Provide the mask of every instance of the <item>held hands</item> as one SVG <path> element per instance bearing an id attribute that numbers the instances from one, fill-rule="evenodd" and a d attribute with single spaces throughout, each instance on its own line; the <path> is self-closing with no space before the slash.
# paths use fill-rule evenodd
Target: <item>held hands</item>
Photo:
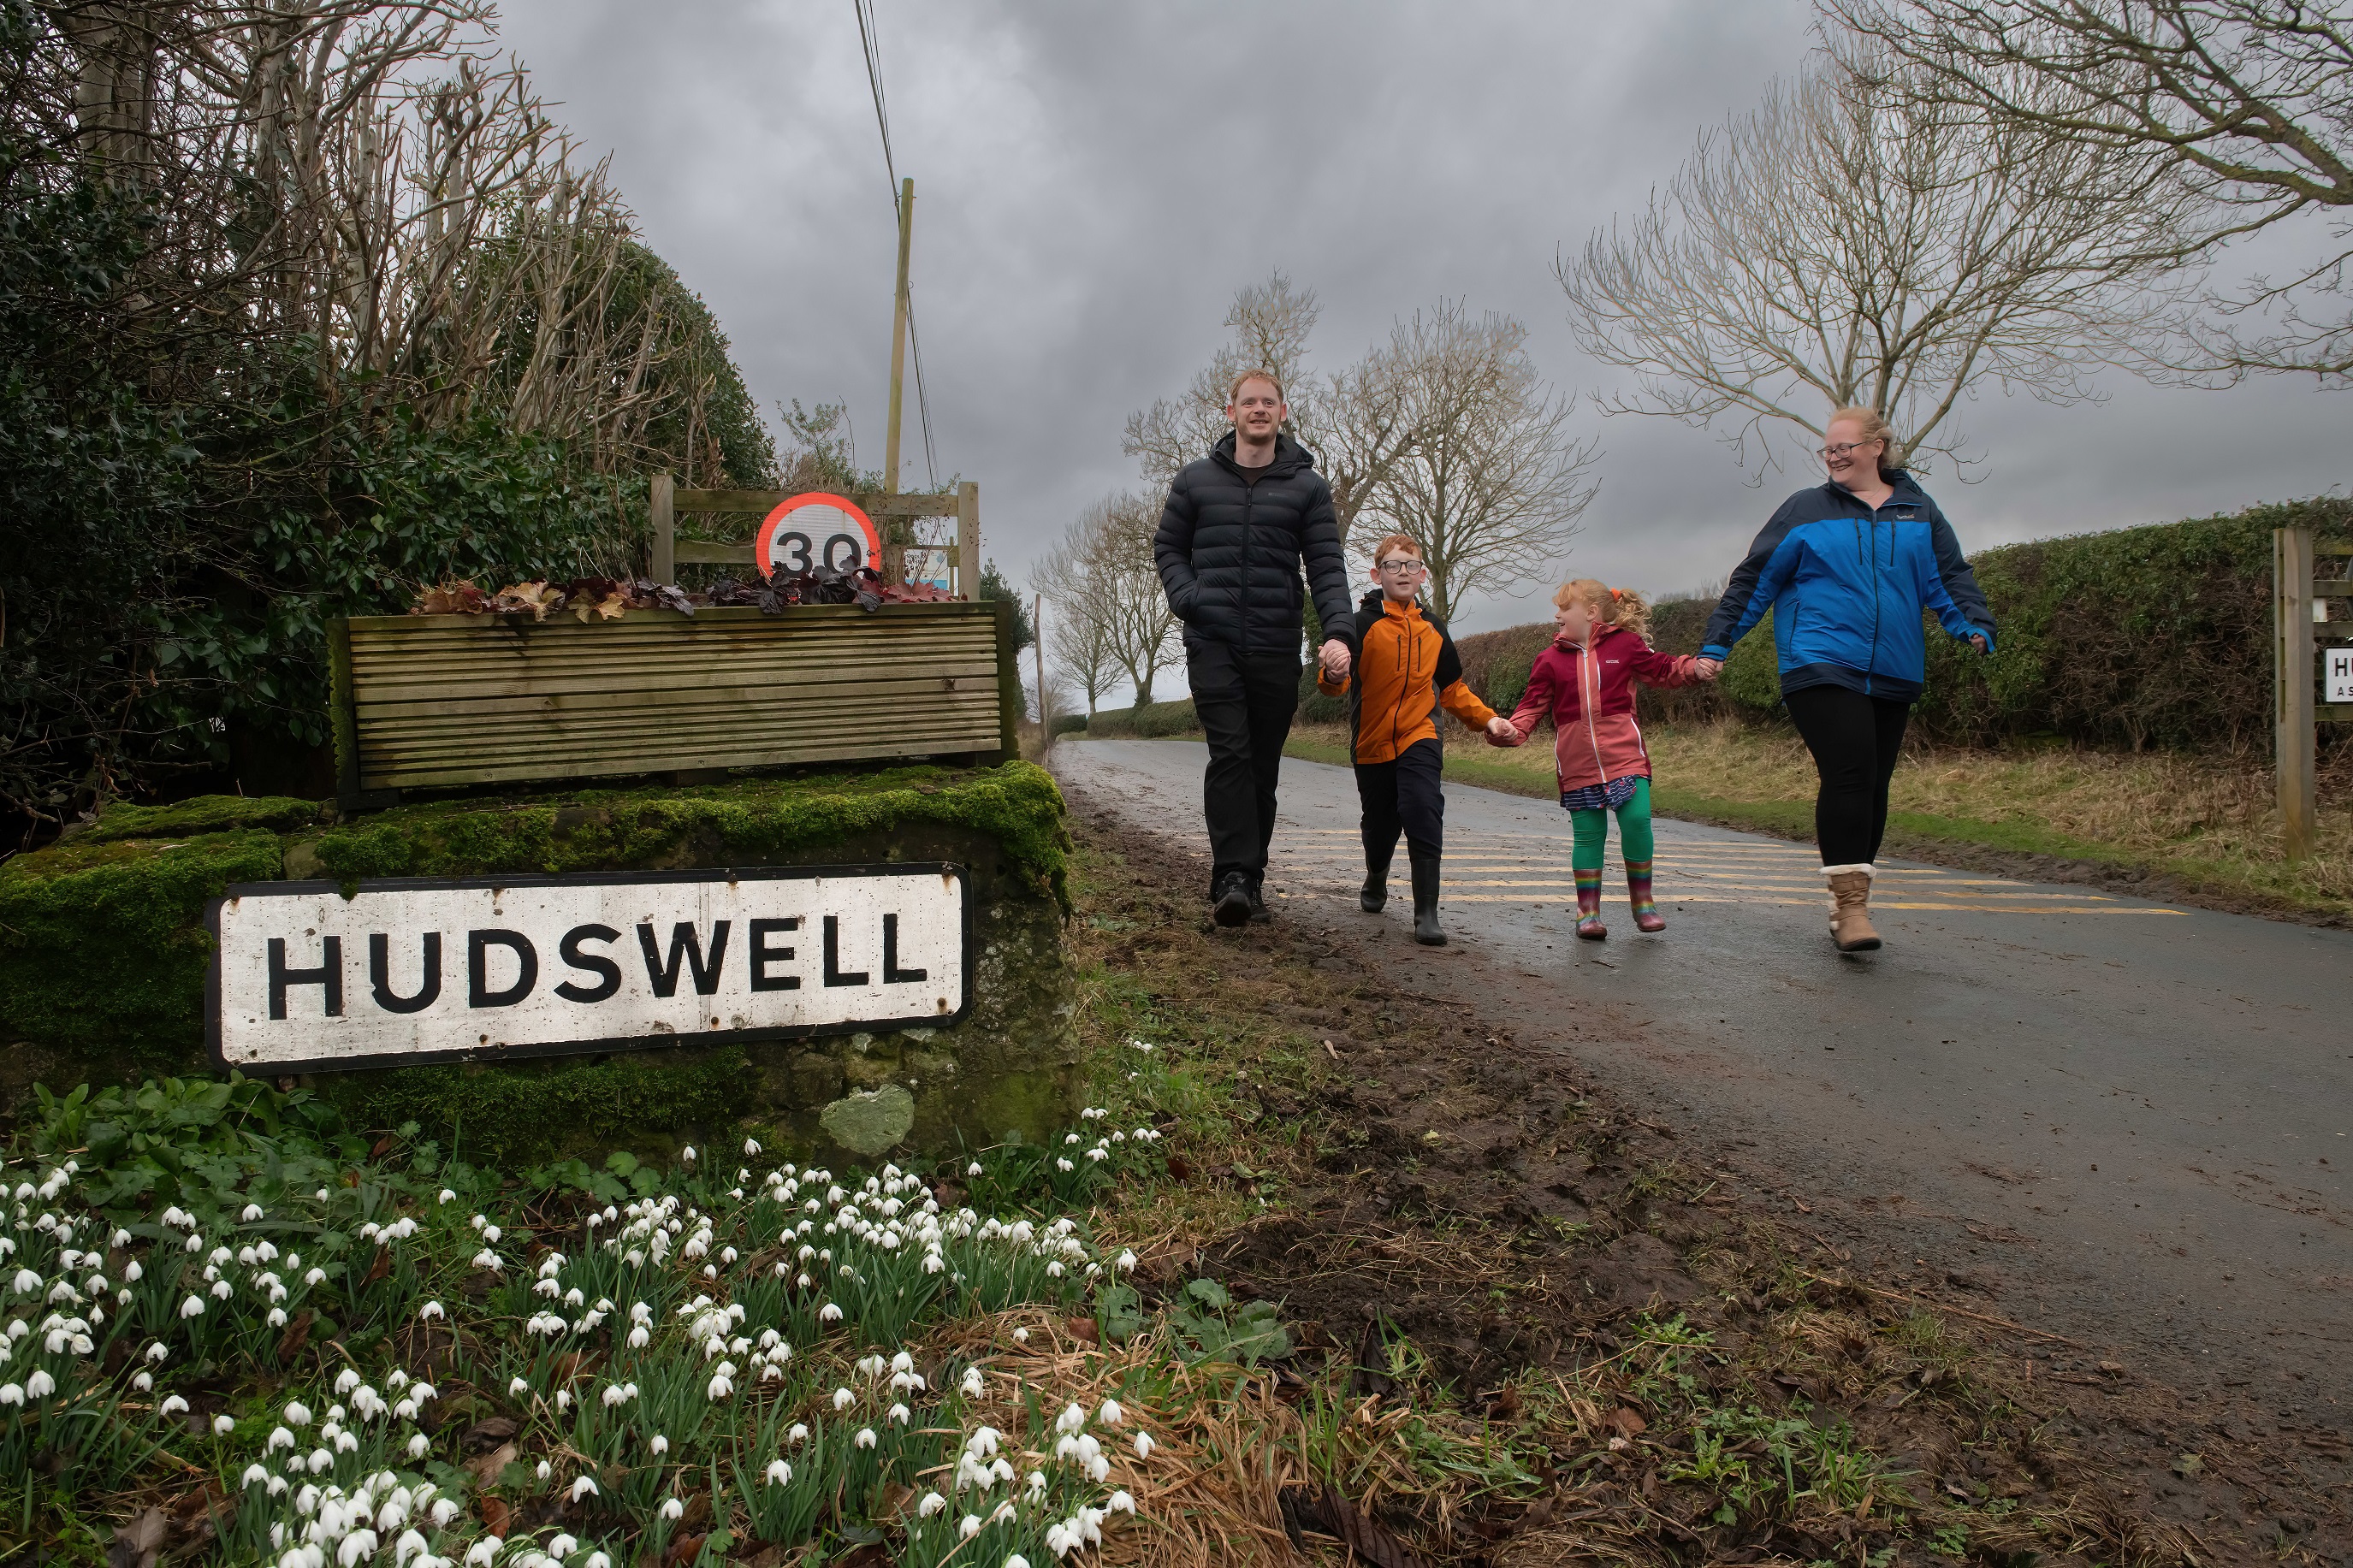
<path id="1" fill-rule="evenodd" d="M 1981 654 L 1988 652 L 1989 647 L 1987 639 L 1983 634 L 1978 633 L 1972 633 L 1968 639 L 1971 645 Z"/>
<path id="2" fill-rule="evenodd" d="M 1500 746 L 1513 746 L 1520 744 L 1525 738 L 1517 731 L 1509 719 L 1498 715 L 1491 719 L 1486 727 L 1486 733 L 1491 743 Z"/>
<path id="3" fill-rule="evenodd" d="M 1693 673 L 1703 681 L 1713 682 L 1717 679 L 1723 668 L 1723 661 L 1709 658 L 1703 657 L 1694 659 Z"/>
<path id="4" fill-rule="evenodd" d="M 1344 679 L 1348 676 L 1351 666 L 1351 657 L 1346 642 L 1335 637 L 1324 644 L 1319 654 L 1319 661 L 1326 676 L 1335 682 Z"/>

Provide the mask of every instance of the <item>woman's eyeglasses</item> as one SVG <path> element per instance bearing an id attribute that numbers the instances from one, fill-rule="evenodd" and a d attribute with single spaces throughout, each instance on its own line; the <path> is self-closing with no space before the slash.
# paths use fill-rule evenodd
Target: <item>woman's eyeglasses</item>
<path id="1" fill-rule="evenodd" d="M 1815 449 L 1814 454 L 1819 459 L 1826 462 L 1835 457 L 1844 456 L 1863 447 L 1873 444 L 1878 438 L 1822 447 Z"/>

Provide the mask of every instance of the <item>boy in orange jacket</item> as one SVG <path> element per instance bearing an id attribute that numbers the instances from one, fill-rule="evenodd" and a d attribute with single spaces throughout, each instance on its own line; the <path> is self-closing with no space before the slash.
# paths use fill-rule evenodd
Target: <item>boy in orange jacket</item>
<path id="1" fill-rule="evenodd" d="M 1351 672 L 1335 679 L 1319 668 L 1318 689 L 1328 696 L 1347 695 L 1352 759 L 1362 807 L 1362 830 L 1367 869 L 1359 906 L 1370 913 L 1385 908 L 1388 870 L 1400 832 L 1407 839 L 1415 907 L 1414 939 L 1423 945 L 1446 945 L 1437 917 L 1442 839 L 1441 747 L 1437 715 L 1441 707 L 1469 724 L 1485 729 L 1492 742 L 1513 744 L 1517 733 L 1461 682 L 1460 658 L 1444 624 L 1416 601 L 1427 572 L 1419 545 L 1403 533 L 1384 538 L 1374 551 L 1374 592 L 1365 595 L 1355 618 L 1357 651 Z"/>

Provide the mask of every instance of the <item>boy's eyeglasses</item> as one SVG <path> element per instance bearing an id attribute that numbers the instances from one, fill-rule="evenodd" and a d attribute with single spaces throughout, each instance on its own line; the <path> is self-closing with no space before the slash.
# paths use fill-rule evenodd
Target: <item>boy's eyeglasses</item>
<path id="1" fill-rule="evenodd" d="M 1410 574 L 1414 572 L 1424 569 L 1424 563 L 1415 557 L 1390 558 L 1378 563 L 1381 570 L 1402 575 Z"/>

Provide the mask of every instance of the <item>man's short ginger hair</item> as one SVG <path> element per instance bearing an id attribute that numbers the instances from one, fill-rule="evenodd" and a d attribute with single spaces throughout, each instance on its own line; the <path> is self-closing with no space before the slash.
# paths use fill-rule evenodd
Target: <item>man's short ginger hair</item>
<path id="1" fill-rule="evenodd" d="M 1274 388 L 1279 403 L 1288 401 L 1280 378 L 1271 371 L 1261 368 L 1243 371 L 1235 377 L 1229 385 L 1229 405 L 1235 401 L 1242 385 L 1252 380 L 1263 380 Z"/>
<path id="2" fill-rule="evenodd" d="M 1404 550 L 1419 559 L 1423 559 L 1424 552 L 1419 543 L 1410 536 L 1403 533 L 1394 533 L 1383 538 L 1374 548 L 1371 559 L 1377 566 L 1394 550 Z"/>

